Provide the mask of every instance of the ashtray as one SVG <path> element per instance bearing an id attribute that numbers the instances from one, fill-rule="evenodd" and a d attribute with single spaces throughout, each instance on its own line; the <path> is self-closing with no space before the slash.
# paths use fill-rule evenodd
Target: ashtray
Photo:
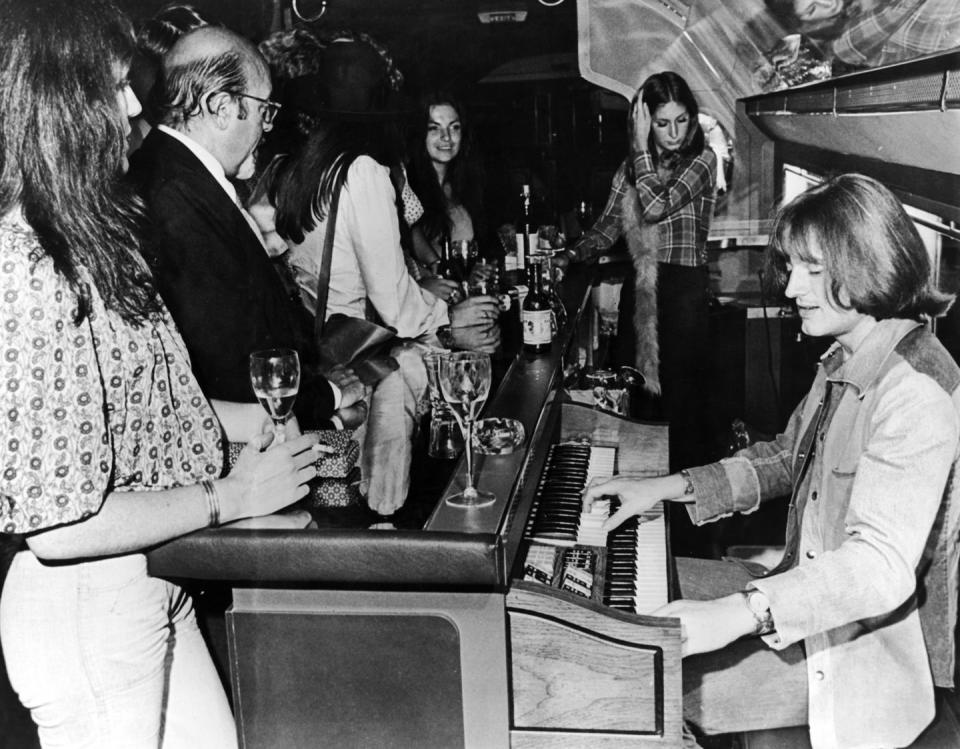
<path id="1" fill-rule="evenodd" d="M 490 455 L 503 455 L 511 453 L 523 444 L 525 437 L 525 432 L 523 426 L 519 421 L 509 418 L 490 417 L 478 420 L 475 424 L 474 429 L 473 442 L 474 448 L 478 453 Z"/>

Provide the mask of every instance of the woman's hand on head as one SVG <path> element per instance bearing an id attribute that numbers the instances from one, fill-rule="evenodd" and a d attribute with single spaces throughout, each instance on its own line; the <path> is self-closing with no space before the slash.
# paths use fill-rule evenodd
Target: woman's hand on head
<path id="1" fill-rule="evenodd" d="M 271 514 L 306 496 L 309 482 L 317 475 L 316 461 L 319 453 L 317 434 L 301 435 L 278 444 L 273 441 L 272 424 L 269 429 L 248 442 L 228 476 L 220 481 L 222 522 Z"/>
<path id="2" fill-rule="evenodd" d="M 647 149 L 652 120 L 651 114 L 647 105 L 638 97 L 634 104 L 632 115 L 633 126 L 633 140 L 632 147 L 634 153 L 638 153 Z"/>

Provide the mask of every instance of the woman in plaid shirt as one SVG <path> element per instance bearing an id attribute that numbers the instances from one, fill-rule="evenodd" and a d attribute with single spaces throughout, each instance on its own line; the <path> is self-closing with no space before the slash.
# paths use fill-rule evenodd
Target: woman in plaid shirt
<path id="1" fill-rule="evenodd" d="M 634 416 L 666 418 L 671 422 L 670 457 L 673 471 L 697 464 L 707 458 L 708 434 L 703 422 L 706 403 L 704 353 L 707 349 L 708 281 L 706 242 L 714 207 L 717 166 L 716 154 L 707 144 L 698 119 L 699 107 L 687 83 L 677 73 L 666 71 L 648 77 L 632 99 L 630 153 L 617 170 L 603 213 L 573 249 L 581 261 L 606 250 L 622 235 L 626 240 L 634 266 L 634 280 L 626 280 L 621 296 L 616 352 L 618 363 L 636 366 L 646 379 L 645 391 L 658 398 L 643 406 Z"/>

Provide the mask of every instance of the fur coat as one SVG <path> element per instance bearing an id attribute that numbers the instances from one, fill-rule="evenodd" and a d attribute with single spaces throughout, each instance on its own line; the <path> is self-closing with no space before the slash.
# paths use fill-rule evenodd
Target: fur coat
<path id="1" fill-rule="evenodd" d="M 628 186 L 621 200 L 621 217 L 624 235 L 635 271 L 635 305 L 633 322 L 636 339 L 636 367 L 645 378 L 644 388 L 652 394 L 659 395 L 661 391 L 659 376 L 659 364 L 657 282 L 658 268 L 659 224 L 644 221 L 640 209 L 640 204 L 635 187 Z"/>

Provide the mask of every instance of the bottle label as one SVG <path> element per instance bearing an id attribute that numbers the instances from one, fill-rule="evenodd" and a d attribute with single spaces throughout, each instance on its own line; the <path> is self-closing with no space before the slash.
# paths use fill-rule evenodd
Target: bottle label
<path id="1" fill-rule="evenodd" d="M 552 311 L 548 310 L 522 310 L 523 344 L 534 345 L 549 344 L 552 339 Z"/>

